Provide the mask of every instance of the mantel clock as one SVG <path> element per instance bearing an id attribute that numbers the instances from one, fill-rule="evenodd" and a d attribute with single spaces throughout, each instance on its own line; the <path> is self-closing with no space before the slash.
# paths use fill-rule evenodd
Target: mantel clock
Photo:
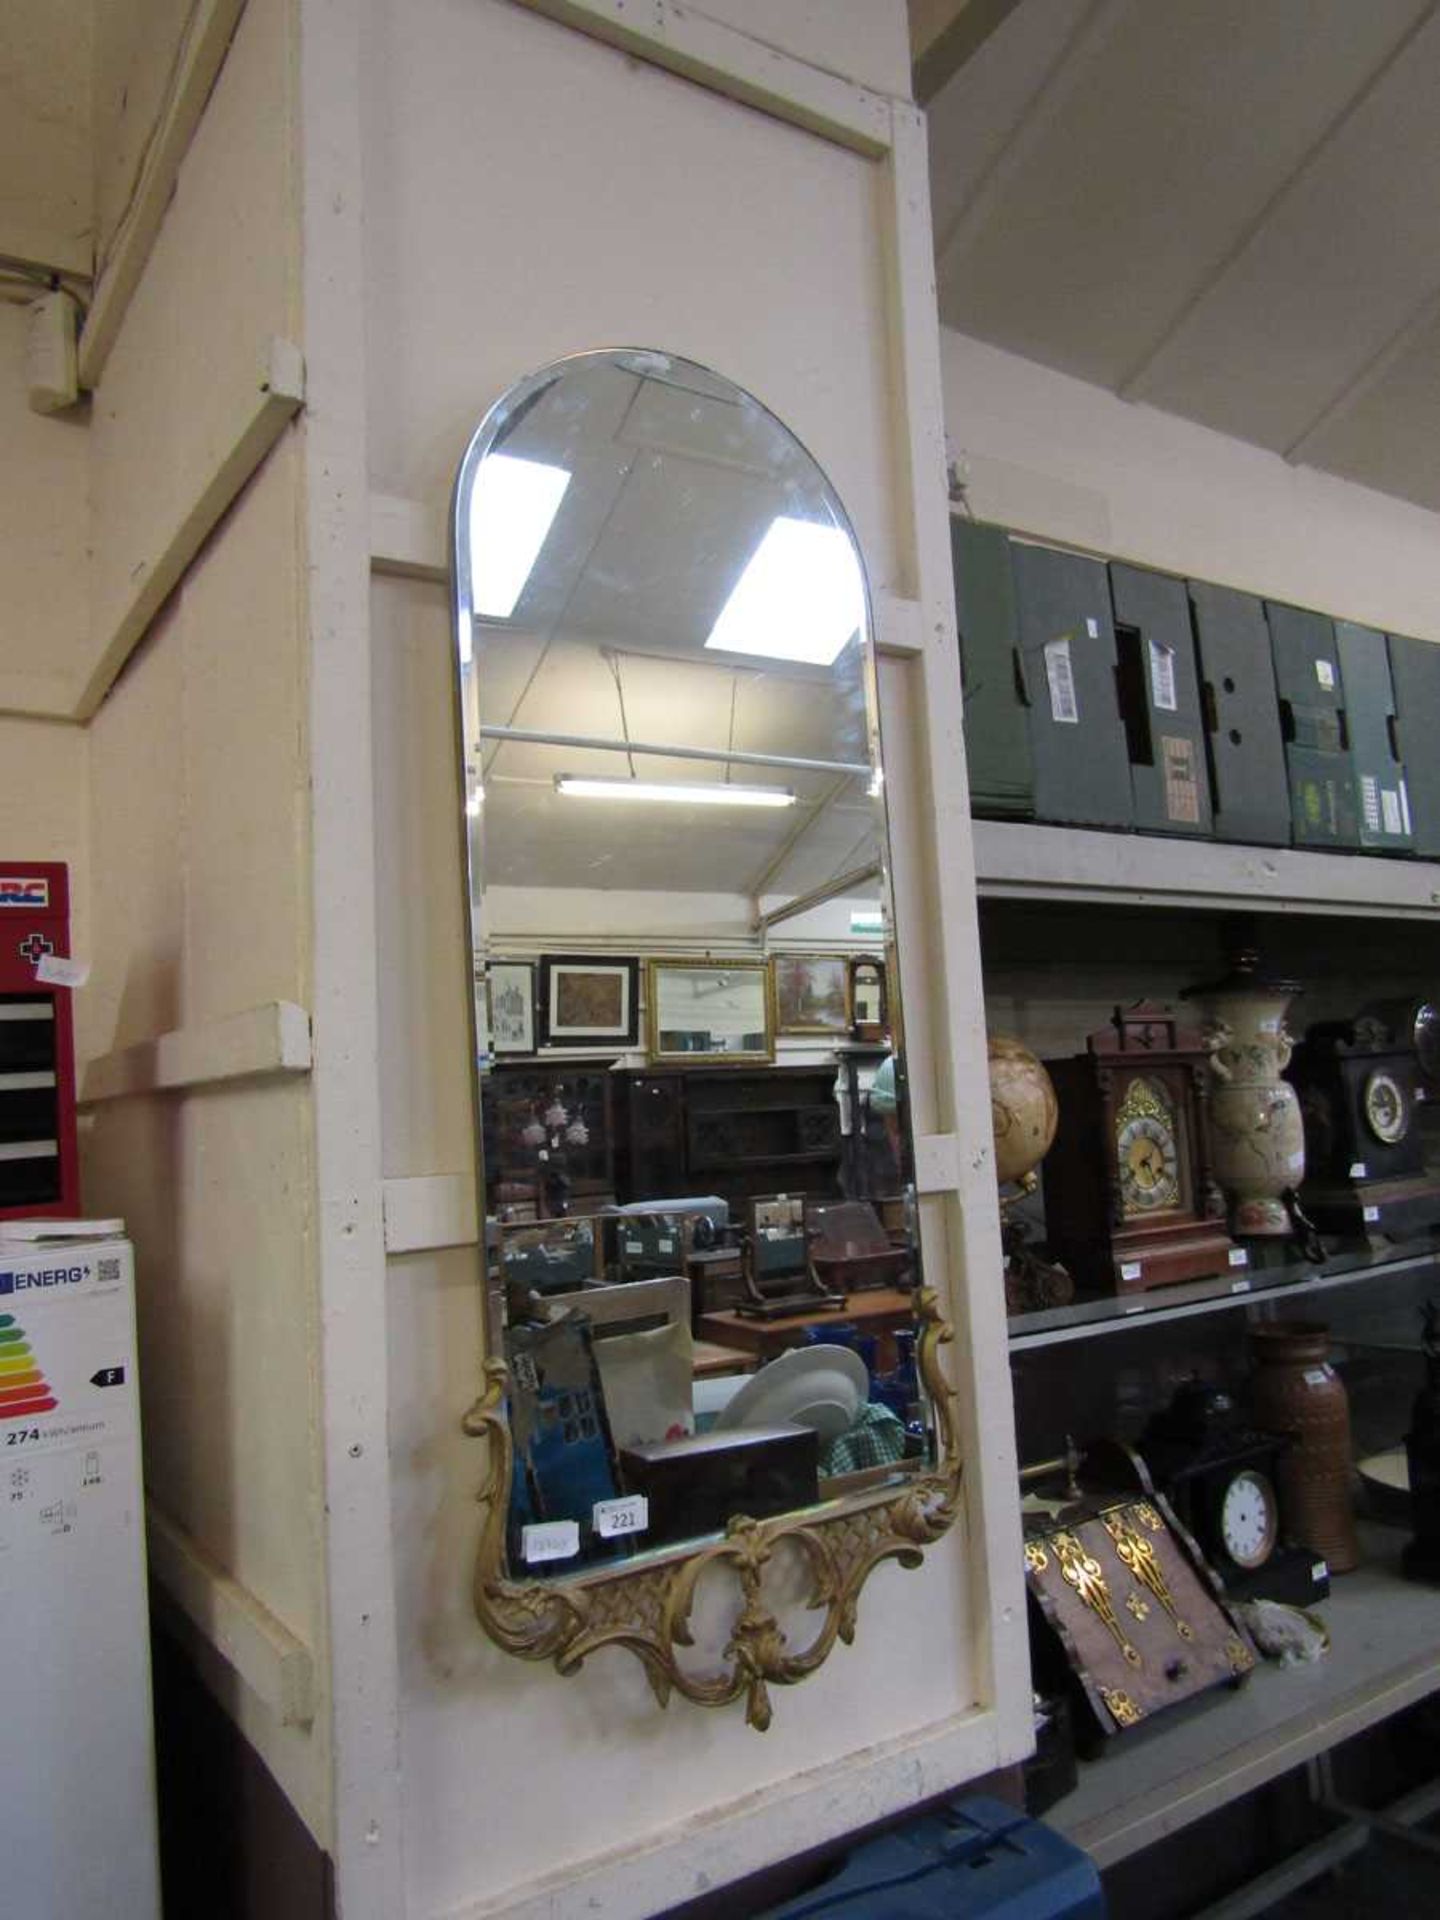
<path id="1" fill-rule="evenodd" d="M 1342 1233 L 1423 1231 L 1440 1222 L 1440 1180 L 1426 1170 L 1419 1109 L 1427 1094 L 1413 1023 L 1382 1006 L 1348 1020 L 1313 1024 L 1291 1062 L 1288 1074 L 1299 1095 L 1306 1137 L 1307 1169 L 1301 1196 L 1307 1212 L 1321 1230 Z"/>
<path id="2" fill-rule="evenodd" d="M 1247 1258 L 1225 1232 L 1223 1201 L 1211 1175 L 1205 1115 L 1206 1056 L 1201 1036 L 1180 1024 L 1171 1008 L 1142 1002 L 1129 1009 L 1116 1008 L 1110 1024 L 1088 1036 L 1084 1054 L 1045 1063 L 1059 1097 L 1060 1124 L 1044 1173 L 1047 1236 L 1051 1247 L 1083 1287 L 1092 1291 L 1133 1292 L 1244 1267 Z"/>

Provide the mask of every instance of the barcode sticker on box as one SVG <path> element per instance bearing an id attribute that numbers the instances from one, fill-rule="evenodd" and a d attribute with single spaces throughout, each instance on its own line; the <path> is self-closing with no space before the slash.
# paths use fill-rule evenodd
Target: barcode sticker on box
<path id="1" fill-rule="evenodd" d="M 1096 639 L 1100 638 L 1100 628 L 1098 620 L 1093 617 L 1086 617 L 1086 631 L 1089 638 Z"/>
<path id="2" fill-rule="evenodd" d="M 1228 1255 L 1228 1263 L 1231 1268 L 1248 1267 L 1248 1250 L 1241 1248 L 1232 1248 Z"/>
<path id="3" fill-rule="evenodd" d="M 1148 642 L 1149 650 L 1152 696 L 1154 707 L 1170 712 L 1178 712 L 1174 650 L 1152 639 Z"/>
<path id="4" fill-rule="evenodd" d="M 1312 1582 L 1319 1583 L 1328 1580 L 1329 1575 L 1328 1564 L 1323 1560 L 1317 1560 L 1312 1569 Z"/>
<path id="5" fill-rule="evenodd" d="M 1328 1383 L 1333 1377 L 1331 1370 L 1327 1364 L 1319 1367 L 1306 1370 L 1303 1376 L 1305 1384 L 1312 1386 L 1322 1386 Z"/>
<path id="6" fill-rule="evenodd" d="M 592 1507 L 592 1520 L 596 1533 L 603 1539 L 643 1533 L 648 1528 L 648 1499 L 640 1493 L 599 1502 Z"/>
<path id="7" fill-rule="evenodd" d="M 575 1520 L 556 1520 L 524 1525 L 521 1531 L 521 1550 L 524 1561 L 530 1565 L 576 1557 L 579 1552 L 579 1526 Z"/>
<path id="8" fill-rule="evenodd" d="M 1365 827 L 1372 831 L 1380 831 L 1381 817 L 1378 780 L 1372 775 L 1361 775 L 1361 783 L 1362 805 Z"/>
<path id="9" fill-rule="evenodd" d="M 1127 1282 L 1137 1280 L 1141 1277 L 1143 1264 L 1139 1261 L 1123 1262 L 1120 1269 L 1121 1279 Z"/>
<path id="10" fill-rule="evenodd" d="M 1380 1208 L 1376 1205 L 1366 1205 L 1362 1211 L 1363 1221 L 1368 1224 L 1380 1222 Z"/>
<path id="11" fill-rule="evenodd" d="M 1334 690 L 1336 683 L 1336 675 L 1334 666 L 1328 659 L 1320 658 L 1315 661 L 1316 678 L 1320 686 L 1328 691 Z"/>
<path id="12" fill-rule="evenodd" d="M 1394 835 L 1400 835 L 1404 831 L 1399 791 L 1383 787 L 1380 794 L 1385 832 Z"/>
<path id="13" fill-rule="evenodd" d="M 1359 1160 L 1350 1164 L 1348 1171 L 1348 1177 L 1353 1180 L 1367 1179 L 1367 1164 Z"/>
<path id="14" fill-rule="evenodd" d="M 1062 638 L 1045 644 L 1044 652 L 1052 718 L 1057 723 L 1078 725 L 1079 719 L 1069 638 Z"/>
<path id="15" fill-rule="evenodd" d="M 1247 1292 L 1252 1289 L 1252 1279 L 1247 1276 L 1232 1281 L 1230 1287 L 1231 1294 L 1237 1294 Z"/>

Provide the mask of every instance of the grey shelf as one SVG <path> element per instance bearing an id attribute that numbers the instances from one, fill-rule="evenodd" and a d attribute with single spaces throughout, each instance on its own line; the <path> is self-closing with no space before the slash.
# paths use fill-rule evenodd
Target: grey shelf
<path id="1" fill-rule="evenodd" d="M 1435 1588 L 1407 1583 L 1398 1574 L 1405 1532 L 1365 1522 L 1360 1528 L 1363 1566 L 1335 1580 L 1329 1599 L 1317 1607 L 1331 1633 L 1331 1651 L 1315 1665 L 1286 1669 L 1265 1666 L 1237 1691 L 1216 1694 L 1169 1725 L 1161 1723 L 1082 1768 L 1078 1787 L 1045 1814 L 1046 1821 L 1091 1853 L 1101 1868 L 1114 1864 L 1440 1689 L 1440 1595 Z"/>
<path id="2" fill-rule="evenodd" d="M 1440 864 L 1357 853 L 1322 853 L 1211 842 L 977 819 L 972 824 L 978 890 L 981 898 L 1122 904 L 1231 911 L 1238 907 L 1277 913 L 1335 914 L 1363 918 L 1436 919 L 1440 914 Z"/>
<path id="3" fill-rule="evenodd" d="M 1015 1316 L 1010 1320 L 1010 1348 L 1015 1352 L 1107 1336 L 1144 1326 L 1292 1299 L 1378 1277 L 1389 1277 L 1440 1264 L 1440 1239 L 1382 1249 L 1358 1247 L 1333 1254 L 1322 1262 L 1253 1271 L 1165 1287 L 1137 1295 L 1084 1298 L 1064 1307 Z"/>

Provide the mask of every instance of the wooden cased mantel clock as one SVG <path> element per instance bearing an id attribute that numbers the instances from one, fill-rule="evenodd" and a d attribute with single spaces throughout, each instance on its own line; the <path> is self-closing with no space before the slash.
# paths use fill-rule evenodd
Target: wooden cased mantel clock
<path id="1" fill-rule="evenodd" d="M 1116 1010 L 1109 1025 L 1089 1035 L 1082 1055 L 1044 1062 L 1058 1093 L 1060 1124 L 1044 1170 L 1047 1240 L 1083 1289 L 1128 1294 L 1246 1266 L 1246 1256 L 1225 1231 L 1223 1199 L 1212 1177 L 1206 1122 L 1207 1057 L 1201 1036 L 1164 1005 L 1143 1003 Z"/>

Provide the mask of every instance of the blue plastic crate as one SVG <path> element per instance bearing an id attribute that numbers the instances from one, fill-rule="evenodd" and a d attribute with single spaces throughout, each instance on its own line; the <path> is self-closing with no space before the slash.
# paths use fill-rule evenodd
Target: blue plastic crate
<path id="1" fill-rule="evenodd" d="M 984 1920 L 1105 1920 L 1107 1910 L 1097 1870 L 1086 1854 L 1043 1824 L 994 1799 L 976 1795 L 950 1804 L 860 1845 L 824 1884 L 767 1912 L 762 1920 L 949 1920 L 954 1916 L 984 1916 Z"/>

